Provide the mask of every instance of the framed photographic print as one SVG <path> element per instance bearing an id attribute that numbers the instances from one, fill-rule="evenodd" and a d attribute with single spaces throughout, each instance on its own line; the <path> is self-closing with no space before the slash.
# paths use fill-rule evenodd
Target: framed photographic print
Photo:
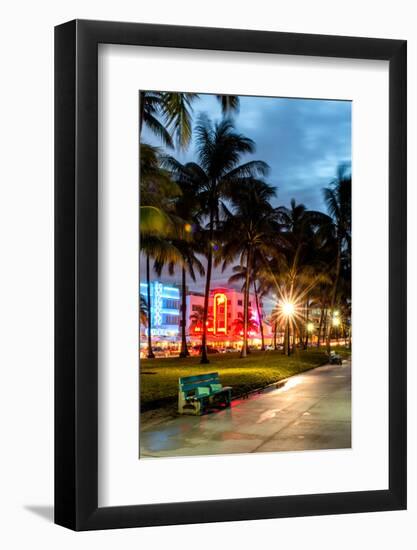
<path id="1" fill-rule="evenodd" d="M 56 338 L 55 343 L 55 523 L 76 530 L 83 530 L 393 510 L 406 508 L 406 41 L 394 40 L 76 20 L 55 27 Z"/>

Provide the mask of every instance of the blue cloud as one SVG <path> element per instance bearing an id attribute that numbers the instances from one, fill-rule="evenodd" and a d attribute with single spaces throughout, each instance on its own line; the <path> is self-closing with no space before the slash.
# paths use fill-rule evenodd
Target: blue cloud
<path id="1" fill-rule="evenodd" d="M 342 162 L 351 162 L 351 101 L 286 98 L 253 97 L 241 96 L 239 113 L 233 116 L 237 129 L 255 141 L 256 151 L 254 158 L 264 160 L 270 165 L 271 169 L 268 181 L 278 188 L 276 203 L 288 205 L 292 197 L 303 203 L 310 209 L 325 209 L 322 197 L 322 188 L 334 178 L 338 164 Z M 194 104 L 194 118 L 204 112 L 212 119 L 219 120 L 221 116 L 219 105 L 215 97 L 211 95 L 201 95 L 201 99 Z M 176 152 L 175 155 L 183 162 L 195 159 L 193 141 L 186 152 Z M 146 141 L 158 144 L 145 128 L 142 138 Z"/>

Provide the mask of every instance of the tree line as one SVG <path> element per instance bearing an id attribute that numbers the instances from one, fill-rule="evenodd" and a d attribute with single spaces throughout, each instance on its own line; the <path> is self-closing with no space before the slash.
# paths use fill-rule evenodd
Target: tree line
<path id="1" fill-rule="evenodd" d="M 351 174 L 349 165 L 339 165 L 334 179 L 322 191 L 327 212 L 313 211 L 293 199 L 289 207 L 276 206 L 277 188 L 268 183 L 269 165 L 255 157 L 256 145 L 251 139 L 237 131 L 232 116 L 239 108 L 239 98 L 235 96 L 217 96 L 223 113 L 222 119 L 217 123 L 202 114 L 193 125 L 192 106 L 199 98 L 198 94 L 155 92 L 140 92 L 140 134 L 144 126 L 161 140 L 161 148 L 140 141 L 140 229 L 141 251 L 145 256 L 147 295 L 141 297 L 141 321 L 147 324 L 148 358 L 155 357 L 152 350 L 150 281 L 152 269 L 159 276 L 165 266 L 172 275 L 176 269 L 181 270 L 181 357 L 189 356 L 186 337 L 186 291 L 188 277 L 195 282 L 197 274 L 205 279 L 204 303 L 202 313 L 201 363 L 208 363 L 207 348 L 207 328 L 209 317 L 209 301 L 213 269 L 233 267 L 229 283 L 241 283 L 244 297 L 241 358 L 249 353 L 248 334 L 251 323 L 249 292 L 253 288 L 259 319 L 262 345 L 265 350 L 262 312 L 259 304 L 264 296 L 273 296 L 276 302 L 271 315 L 275 342 L 280 327 L 285 327 L 284 350 L 288 355 L 297 344 L 307 348 L 309 336 L 309 313 L 313 307 L 321 312 L 316 345 L 325 344 L 329 353 L 336 311 L 343 321 L 342 327 L 345 332 L 350 331 L 351 283 Z M 196 159 L 182 164 L 171 151 L 187 148 L 192 136 Z"/>

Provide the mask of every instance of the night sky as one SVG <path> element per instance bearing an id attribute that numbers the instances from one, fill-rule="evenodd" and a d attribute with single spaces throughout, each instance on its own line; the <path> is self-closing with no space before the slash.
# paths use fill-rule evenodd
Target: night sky
<path id="1" fill-rule="evenodd" d="M 338 163 L 351 163 L 351 102 L 347 101 L 283 98 L 248 97 L 240 96 L 240 111 L 232 116 L 237 130 L 253 140 L 256 145 L 256 152 L 243 160 L 263 160 L 270 165 L 270 174 L 265 180 L 277 188 L 277 196 L 273 204 L 289 206 L 290 200 L 294 197 L 298 203 L 303 203 L 310 209 L 326 211 L 322 196 L 322 188 L 334 179 Z M 200 113 L 206 113 L 212 120 L 220 120 L 221 114 L 220 105 L 214 95 L 202 95 L 193 103 L 193 117 L 196 121 Z M 193 140 L 186 152 L 166 151 L 182 162 L 196 160 Z M 142 141 L 161 147 L 160 143 L 145 127 L 142 132 Z M 226 284 L 227 274 L 214 273 L 214 284 Z M 197 289 L 201 290 L 202 282 L 198 281 Z M 175 282 L 178 277 L 174 276 L 170 281 Z"/>
<path id="2" fill-rule="evenodd" d="M 278 188 L 276 204 L 288 206 L 291 198 L 303 203 L 310 209 L 326 210 L 322 198 L 321 188 L 325 186 L 335 177 L 337 165 L 341 162 L 351 162 L 351 101 L 253 97 L 240 96 L 240 111 L 232 116 L 237 130 L 256 142 L 256 152 L 249 158 L 266 161 L 271 168 L 267 181 Z M 219 120 L 221 116 L 220 106 L 215 96 L 203 95 L 193 103 L 193 117 L 196 121 L 200 113 L 206 113 L 212 120 Z M 195 159 L 193 141 L 186 152 L 168 151 L 183 162 Z M 160 142 L 144 128 L 142 135 L 142 141 L 160 146 Z"/>

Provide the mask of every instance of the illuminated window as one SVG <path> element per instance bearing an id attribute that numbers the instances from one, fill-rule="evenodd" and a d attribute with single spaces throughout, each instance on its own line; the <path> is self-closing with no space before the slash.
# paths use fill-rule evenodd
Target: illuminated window
<path id="1" fill-rule="evenodd" d="M 164 299 L 164 305 L 163 307 L 167 309 L 178 309 L 179 307 L 179 300 L 171 299 Z"/>
<path id="2" fill-rule="evenodd" d="M 163 318 L 163 324 L 168 325 L 178 325 L 178 317 L 174 315 L 164 315 Z"/>

